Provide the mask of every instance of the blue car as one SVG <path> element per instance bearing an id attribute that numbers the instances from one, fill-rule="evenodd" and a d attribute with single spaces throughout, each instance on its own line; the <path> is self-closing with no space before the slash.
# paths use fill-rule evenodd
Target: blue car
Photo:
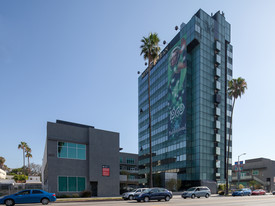
<path id="1" fill-rule="evenodd" d="M 242 189 L 240 189 L 233 192 L 232 195 L 233 196 L 250 196 L 252 192 L 250 189 L 246 188 Z"/>
<path id="2" fill-rule="evenodd" d="M 43 203 L 41 204 L 46 205 L 50 202 L 52 202 L 56 201 L 56 195 L 53 193 L 49 193 L 42 190 L 24 190 L 14 194 L 2 197 L 0 197 L 0 204 L 4 204 L 7 206 L 12 206 L 16 204 L 33 203 Z"/>
<path id="3" fill-rule="evenodd" d="M 141 202 L 143 200 L 145 202 L 149 202 L 151 200 L 156 200 L 161 201 L 163 198 L 165 201 L 169 201 L 172 197 L 172 192 L 167 190 L 168 189 L 160 188 L 149 188 L 151 189 L 147 189 L 140 194 L 134 198 L 135 200 L 136 198 L 137 202 Z"/>

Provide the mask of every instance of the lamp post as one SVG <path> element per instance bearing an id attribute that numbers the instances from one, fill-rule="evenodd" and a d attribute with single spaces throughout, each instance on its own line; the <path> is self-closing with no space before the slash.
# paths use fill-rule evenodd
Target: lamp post
<path id="1" fill-rule="evenodd" d="M 240 174 L 240 163 L 239 158 L 244 155 L 246 155 L 246 153 L 242 153 L 244 154 L 240 154 L 238 157 L 238 186 L 239 188 Z"/>

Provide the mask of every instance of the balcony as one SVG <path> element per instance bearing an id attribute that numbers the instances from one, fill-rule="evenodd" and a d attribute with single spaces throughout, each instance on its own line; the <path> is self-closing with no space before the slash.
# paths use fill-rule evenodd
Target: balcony
<path id="1" fill-rule="evenodd" d="M 240 176 L 240 180 L 252 180 L 253 179 L 251 175 L 247 175 L 249 176 Z M 238 179 L 238 177 L 236 176 L 232 176 L 232 180 L 235 181 L 239 180 Z"/>

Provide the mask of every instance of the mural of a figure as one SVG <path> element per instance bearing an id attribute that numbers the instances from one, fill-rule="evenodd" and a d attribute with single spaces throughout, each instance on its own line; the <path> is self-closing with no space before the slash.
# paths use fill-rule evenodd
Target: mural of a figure
<path id="1" fill-rule="evenodd" d="M 169 136 L 173 136 L 177 133 L 186 129 L 186 114 L 185 109 L 186 99 L 186 95 L 185 91 L 186 87 L 187 60 L 186 54 L 187 54 L 186 42 L 185 38 L 183 38 L 174 46 L 169 55 L 168 70 L 168 99 L 169 121 L 168 126 L 169 132 Z"/>

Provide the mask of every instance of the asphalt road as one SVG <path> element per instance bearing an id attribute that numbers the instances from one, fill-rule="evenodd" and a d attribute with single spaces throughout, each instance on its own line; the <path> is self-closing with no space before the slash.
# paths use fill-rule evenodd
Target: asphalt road
<path id="1" fill-rule="evenodd" d="M 184 206 L 240 206 L 275 206 L 275 195 L 266 195 L 265 196 L 261 196 L 239 197 L 211 197 L 207 199 L 206 198 L 194 199 L 184 199 L 179 196 L 175 196 L 168 202 L 163 201 L 159 202 L 158 201 L 154 201 L 147 203 L 142 203 L 144 202 L 139 203 L 135 201 L 108 201 L 86 202 L 74 202 L 52 203 L 48 206 L 91 206 L 95 205 L 100 206 L 136 206 L 140 205 L 155 206 Z M 24 204 L 24 206 L 37 206 L 43 204 Z"/>

